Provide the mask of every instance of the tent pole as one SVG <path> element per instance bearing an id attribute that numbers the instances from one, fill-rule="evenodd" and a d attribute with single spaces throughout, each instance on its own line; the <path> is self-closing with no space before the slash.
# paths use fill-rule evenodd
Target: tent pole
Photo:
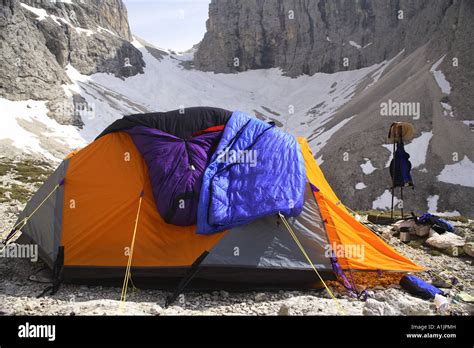
<path id="1" fill-rule="evenodd" d="M 394 175 L 395 173 L 394 167 L 393 165 L 392 174 L 392 182 L 391 195 L 392 193 L 391 202 L 391 218 L 393 221 L 394 215 L 394 199 L 395 181 Z M 395 150 L 396 152 L 395 144 L 395 140 L 393 144 L 393 148 L 392 161 L 395 157 Z"/>
<path id="2" fill-rule="evenodd" d="M 200 264 L 202 263 L 209 253 L 208 251 L 205 251 L 197 258 L 191 266 L 186 275 L 180 281 L 172 295 L 167 297 L 165 304 L 165 308 L 169 307 L 179 296 L 193 278 L 198 273 Z"/>
<path id="3" fill-rule="evenodd" d="M 401 209 L 401 216 L 403 220 L 404 217 L 404 207 L 403 192 L 403 186 L 401 186 L 401 204 L 402 202 Z"/>
<path id="4" fill-rule="evenodd" d="M 393 215 L 394 211 L 394 188 L 392 185 L 391 192 L 392 195 L 391 200 L 391 218 L 393 221 L 394 213 Z"/>

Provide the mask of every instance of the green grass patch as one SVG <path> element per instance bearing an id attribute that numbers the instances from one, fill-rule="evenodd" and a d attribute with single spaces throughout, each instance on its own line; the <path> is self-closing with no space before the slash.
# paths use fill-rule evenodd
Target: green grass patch
<path id="1" fill-rule="evenodd" d="M 362 215 L 369 215 L 378 216 L 386 218 L 390 218 L 391 216 L 391 212 L 389 211 L 368 210 L 359 210 L 358 209 L 357 214 Z M 397 220 L 402 219 L 401 215 L 398 211 L 394 211 L 394 213 L 393 218 Z M 405 213 L 403 218 L 407 218 L 411 216 L 410 214 Z"/>
<path id="2" fill-rule="evenodd" d="M 410 241 L 407 245 L 408 245 L 413 248 L 417 249 L 421 249 L 422 247 L 423 242 L 419 240 L 414 240 Z"/>
<path id="3" fill-rule="evenodd" d="M 17 200 L 23 203 L 26 203 L 32 195 L 32 192 L 19 185 L 13 184 L 10 190 L 12 199 Z"/>
<path id="4" fill-rule="evenodd" d="M 41 183 L 45 181 L 49 177 L 53 171 L 47 168 L 47 164 L 44 162 L 38 162 L 29 161 L 23 162 L 17 164 L 13 169 L 15 174 L 14 178 L 19 181 L 27 183 L 35 183 L 39 182 Z"/>
<path id="5" fill-rule="evenodd" d="M 11 165 L 8 165 L 4 163 L 0 163 L 0 176 L 3 176 L 7 174 L 11 169 L 12 168 Z"/>
<path id="6" fill-rule="evenodd" d="M 13 184 L 10 188 L 0 187 L 0 203 L 4 203 L 13 200 L 17 200 L 22 203 L 26 203 L 29 200 L 33 193 L 27 189 L 22 186 L 15 184 Z M 10 191 L 10 195 L 11 199 L 7 198 L 8 197 L 4 194 Z"/>
<path id="7" fill-rule="evenodd" d="M 10 200 L 5 196 L 6 191 L 7 193 L 8 191 L 8 189 L 4 189 L 6 188 L 0 186 L 0 203 L 4 203 Z"/>

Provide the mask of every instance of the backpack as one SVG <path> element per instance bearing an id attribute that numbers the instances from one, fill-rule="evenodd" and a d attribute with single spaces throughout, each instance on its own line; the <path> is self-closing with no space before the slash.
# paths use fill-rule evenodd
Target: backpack
<path id="1" fill-rule="evenodd" d="M 427 212 L 420 217 L 416 220 L 416 223 L 419 224 L 430 225 L 432 229 L 439 233 L 443 233 L 447 231 L 450 232 L 454 232 L 455 228 L 447 221 L 435 215 L 434 215 Z"/>

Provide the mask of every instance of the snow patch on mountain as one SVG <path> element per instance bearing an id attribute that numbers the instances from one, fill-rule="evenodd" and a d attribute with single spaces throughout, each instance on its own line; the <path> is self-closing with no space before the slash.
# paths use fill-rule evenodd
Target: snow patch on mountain
<path id="1" fill-rule="evenodd" d="M 362 47 L 362 46 L 353 41 L 349 41 L 349 44 L 354 47 L 358 49 L 361 49 Z"/>
<path id="2" fill-rule="evenodd" d="M 86 143 L 74 126 L 61 125 L 54 120 L 47 116 L 48 110 L 46 101 L 35 101 L 31 100 L 23 101 L 11 101 L 6 99 L 0 98 L 0 106 L 2 122 L 2 126 L 0 129 L 0 143 L 9 143 L 21 153 L 26 154 L 38 154 L 51 161 L 58 162 L 72 149 L 84 146 Z"/>
<path id="3" fill-rule="evenodd" d="M 282 71 L 276 68 L 272 69 L 251 70 L 235 74 L 218 74 L 190 69 L 183 66 L 190 63 L 193 57 L 193 52 L 166 56 L 158 60 L 136 39 L 131 43 L 142 52 L 146 66 L 143 73 L 126 79 L 118 78 L 111 74 L 100 73 L 89 76 L 83 76 L 69 66 L 66 72 L 75 85 L 64 86 L 65 90 L 74 90 L 82 95 L 100 117 L 82 120 L 86 124 L 80 133 L 87 141 L 91 141 L 113 121 L 127 114 L 151 111 L 166 111 L 186 107 L 208 105 L 255 114 L 262 119 L 275 121 L 297 136 L 309 137 L 313 150 L 322 148 L 333 134 L 344 126 L 351 117 L 328 129 L 322 126 L 329 122 L 334 112 L 352 98 L 358 85 L 368 76 L 386 63 L 381 63 L 368 68 L 331 74 L 318 73 L 312 76 L 305 75 L 295 78 L 284 76 Z M 314 128 L 318 130 L 317 142 L 311 142 L 311 136 L 315 136 Z M 271 113 L 264 105 L 271 105 Z"/>
<path id="4" fill-rule="evenodd" d="M 360 165 L 364 174 L 367 175 L 368 175 L 374 172 L 377 168 L 374 167 L 371 162 L 368 158 L 364 158 L 364 159 L 366 162 Z"/>
<path id="5" fill-rule="evenodd" d="M 450 217 L 456 216 L 460 216 L 461 214 L 457 211 L 442 212 L 438 212 L 438 207 L 439 195 L 432 195 L 427 198 L 428 211 L 433 214 L 438 214 L 444 216 L 452 216 Z"/>
<path id="6" fill-rule="evenodd" d="M 454 164 L 446 165 L 437 177 L 437 180 L 442 182 L 464 186 L 469 187 L 474 187 L 474 164 L 466 155 L 462 160 Z"/>
<path id="7" fill-rule="evenodd" d="M 379 196 L 376 200 L 373 201 L 372 205 L 372 209 L 379 209 L 383 210 L 391 208 L 391 204 L 392 196 L 390 190 L 385 190 L 383 194 Z M 394 200 L 394 206 L 396 206 L 402 200 L 399 200 L 395 195 Z"/>
<path id="8" fill-rule="evenodd" d="M 20 3 L 21 6 L 29 11 L 33 13 L 37 16 L 37 20 L 40 21 L 44 20 L 49 16 L 46 10 L 43 9 L 30 6 L 23 3 Z"/>
<path id="9" fill-rule="evenodd" d="M 354 115 L 342 121 L 333 127 L 320 133 L 315 141 L 314 145 L 316 149 L 321 150 L 327 143 L 334 134 L 342 128 L 348 123 L 356 116 Z"/>
<path id="10" fill-rule="evenodd" d="M 444 56 L 439 59 L 431 68 L 430 71 L 433 74 L 436 81 L 442 92 L 449 95 L 451 92 L 451 86 L 444 74 L 441 70 L 438 70 L 439 65 L 442 63 L 446 56 L 445 54 Z"/>

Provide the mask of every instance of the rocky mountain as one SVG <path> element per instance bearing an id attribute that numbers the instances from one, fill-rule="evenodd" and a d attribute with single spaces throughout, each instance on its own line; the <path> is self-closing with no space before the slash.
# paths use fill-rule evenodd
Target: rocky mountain
<path id="1" fill-rule="evenodd" d="M 315 156 L 343 202 L 355 209 L 387 209 L 390 204 L 388 164 L 391 158 L 391 147 L 385 138 L 391 122 L 406 121 L 413 123 L 415 130 L 414 140 L 406 146 L 412 160 L 415 190 L 405 190 L 404 209 L 420 214 L 426 211 L 474 216 L 474 150 L 474 116 L 471 111 L 474 107 L 474 2 L 467 0 L 410 1 L 406 0 L 273 0 L 214 0 L 210 3 L 206 35 L 201 43 L 185 54 L 167 52 L 131 35 L 125 7 L 120 0 L 91 1 L 0 0 L 0 40 L 2 58 L 0 62 L 0 106 L 3 125 L 0 129 L 0 154 L 9 157 L 25 156 L 57 161 L 70 151 L 91 141 L 108 125 L 125 114 L 176 109 L 185 106 L 207 105 L 248 112 L 263 120 L 269 120 L 298 136 L 307 137 Z"/>
<path id="2" fill-rule="evenodd" d="M 67 96 L 61 86 L 71 82 L 64 71 L 69 64 L 81 73 L 88 75 L 100 72 L 111 73 L 121 77 L 132 76 L 143 72 L 144 63 L 140 52 L 130 43 L 131 37 L 126 8 L 121 0 L 81 1 L 15 0 L 3 0 L 0 9 L 0 38 L 2 57 L 0 68 L 0 96 L 12 100 L 48 100 L 50 115 L 62 124 L 82 125 L 82 120 L 76 112 L 64 112 L 69 109 L 76 110 L 75 103 L 79 103 L 83 100 L 79 95 Z"/>
<path id="3" fill-rule="evenodd" d="M 247 1 L 213 0 L 210 5 L 207 32 L 195 57 L 195 65 L 202 70 L 218 72 L 232 72 L 263 68 L 281 67 L 289 76 L 354 69 L 372 65 L 394 56 L 403 49 L 410 53 L 423 44 L 435 38 L 438 45 L 442 43 L 444 49 L 454 40 L 461 42 L 468 37 L 454 34 L 464 32 L 458 27 L 469 23 L 458 22 L 463 18 L 468 20 L 469 8 L 473 6 L 470 1 L 388 0 L 381 1 L 373 0 L 321 0 L 309 1 L 305 0 Z M 235 58 L 239 59 L 239 64 L 235 64 Z"/>
<path id="4" fill-rule="evenodd" d="M 473 215 L 474 181 L 467 178 L 474 168 L 474 138 L 471 129 L 474 118 L 474 27 L 472 20 L 474 13 L 474 2 L 467 0 L 387 0 L 381 1 L 323 0 L 307 1 L 303 0 L 247 1 L 213 0 L 210 5 L 207 32 L 194 57 L 194 64 L 198 69 L 220 73 L 233 73 L 256 69 L 280 68 L 286 75 L 294 77 L 359 69 L 386 61 L 391 61 L 383 71 L 361 83 L 350 99 L 327 119 L 325 107 L 331 102 L 331 97 L 306 111 L 307 122 L 289 115 L 288 128 L 297 134 L 307 136 L 330 181 L 343 201 L 354 207 L 365 208 L 386 208 L 390 198 L 388 168 L 390 152 L 385 139 L 390 123 L 397 121 L 413 122 L 416 130 L 415 140 L 409 148 L 414 166 L 415 191 L 405 191 L 405 210 L 423 207 L 448 213 L 456 210 Z M 382 105 L 413 105 L 420 109 L 420 113 L 382 115 Z M 301 106 L 301 100 L 295 99 L 290 102 L 291 107 Z M 453 178 L 446 178 L 448 171 Z M 289 113 L 284 109 L 281 116 Z"/>

